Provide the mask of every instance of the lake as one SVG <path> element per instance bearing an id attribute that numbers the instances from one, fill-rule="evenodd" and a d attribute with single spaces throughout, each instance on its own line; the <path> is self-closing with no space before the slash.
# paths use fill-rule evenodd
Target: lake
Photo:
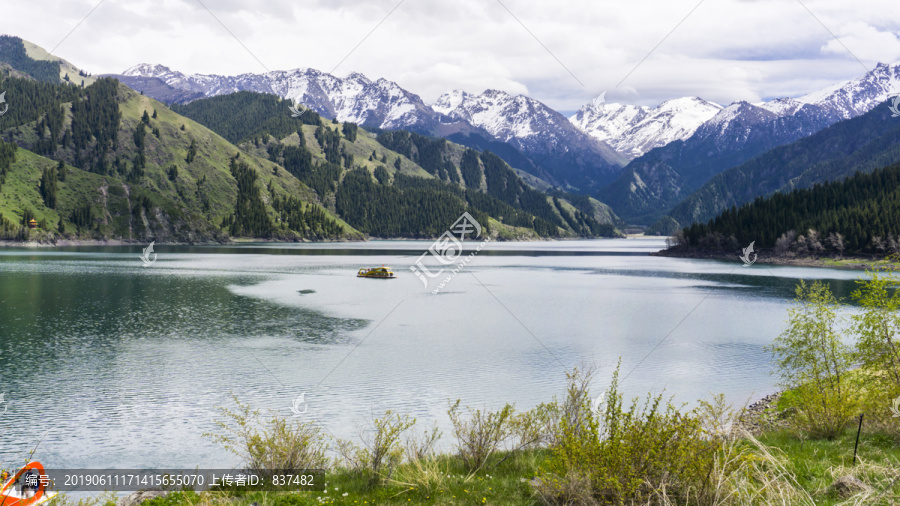
<path id="1" fill-rule="evenodd" d="M 448 398 L 476 408 L 496 409 L 509 402 L 524 410 L 565 393 L 565 370 L 584 362 L 598 367 L 593 394 L 601 393 L 620 357 L 624 391 L 630 396 L 664 392 L 678 402 L 692 402 L 720 392 L 739 405 L 775 391 L 770 357 L 762 348 L 782 331 L 797 280 L 827 279 L 840 297 L 849 295 L 860 272 L 761 265 L 647 256 L 665 246 L 658 238 L 488 244 L 435 295 L 434 280 L 426 287 L 409 268 L 431 244 L 425 241 L 373 241 L 362 243 L 273 244 L 261 243 L 221 246 L 156 246 L 157 260 L 146 268 L 140 259 L 141 247 L 79 247 L 0 250 L 0 463 L 9 468 L 36 447 L 35 458 L 54 468 L 139 467 L 222 467 L 238 461 L 202 434 L 214 430 L 219 406 L 233 407 L 231 396 L 290 418 L 295 403 L 301 415 L 337 437 L 354 438 L 373 418 L 388 409 L 416 417 L 420 425 L 445 427 L 443 444 L 451 444 L 446 413 Z M 357 279 L 359 267 L 392 266 L 397 280 Z"/>

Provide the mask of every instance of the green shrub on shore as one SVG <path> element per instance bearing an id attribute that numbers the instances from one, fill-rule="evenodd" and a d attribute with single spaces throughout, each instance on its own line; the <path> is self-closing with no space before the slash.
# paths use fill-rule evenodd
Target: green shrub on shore
<path id="1" fill-rule="evenodd" d="M 772 352 L 783 387 L 792 389 L 797 397 L 798 410 L 792 421 L 799 428 L 815 437 L 834 438 L 841 433 L 858 410 L 858 401 L 848 381 L 848 373 L 853 365 L 852 349 L 843 343 L 836 329 L 836 321 L 839 304 L 827 285 L 819 281 L 809 285 L 801 281 L 796 290 L 796 307 L 790 308 L 786 330 L 765 349 Z"/>
<path id="2" fill-rule="evenodd" d="M 242 459 L 242 464 L 246 470 L 258 473 L 264 476 L 272 470 L 294 470 L 323 469 L 328 467 L 327 448 L 327 440 L 319 428 L 308 422 L 280 417 L 273 411 L 266 416 L 258 409 L 253 409 L 247 404 L 242 404 L 235 395 L 236 410 L 220 407 L 224 419 L 215 421 L 221 432 L 204 434 Z"/>
<path id="3" fill-rule="evenodd" d="M 683 413 L 670 403 L 664 404 L 661 396 L 649 397 L 642 403 L 635 397 L 627 410 L 619 393 L 618 367 L 606 395 L 606 408 L 602 415 L 594 416 L 587 395 L 577 396 L 582 404 L 579 417 L 562 419 L 561 442 L 553 451 L 553 457 L 541 477 L 538 492 L 545 501 L 554 504 L 569 504 L 596 501 L 609 504 L 647 503 L 660 493 L 672 498 L 706 500 L 712 496 L 714 485 L 710 480 L 722 442 L 705 437 L 700 418 L 695 411 Z"/>
<path id="4" fill-rule="evenodd" d="M 372 485 L 390 479 L 394 469 L 402 462 L 404 451 L 401 445 L 401 438 L 404 432 L 415 424 L 415 419 L 395 414 L 388 410 L 383 417 L 374 419 L 374 436 L 366 437 L 361 433 L 363 444 L 358 445 L 350 441 L 342 440 L 337 442 L 337 448 L 344 462 L 351 471 L 365 476 Z"/>
<path id="5" fill-rule="evenodd" d="M 469 472 L 475 472 L 481 469 L 498 450 L 501 443 L 512 434 L 512 419 L 514 411 L 513 407 L 508 404 L 498 411 L 484 411 L 477 409 L 466 408 L 469 412 L 469 417 L 464 417 L 462 413 L 459 399 L 447 410 L 453 425 L 454 434 L 457 440 L 459 457 Z"/>
<path id="6" fill-rule="evenodd" d="M 870 279 L 858 282 L 860 286 L 851 296 L 863 307 L 862 313 L 851 316 L 852 329 L 857 337 L 856 352 L 856 360 L 866 378 L 865 388 L 868 402 L 866 407 L 873 421 L 880 422 L 892 418 L 886 400 L 900 396 L 900 291 L 896 290 L 900 281 L 895 270 L 889 269 L 869 272 Z"/>

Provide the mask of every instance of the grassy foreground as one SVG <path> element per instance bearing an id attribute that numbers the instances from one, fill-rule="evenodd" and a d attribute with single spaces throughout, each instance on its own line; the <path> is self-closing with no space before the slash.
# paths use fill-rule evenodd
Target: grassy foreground
<path id="1" fill-rule="evenodd" d="M 518 452 L 494 469 L 470 474 L 456 457 L 444 454 L 424 466 L 408 462 L 398 468 L 392 481 L 375 487 L 371 486 L 368 480 L 346 469 L 332 470 L 325 475 L 326 491 L 287 493 L 255 493 L 237 496 L 220 492 L 175 492 L 143 502 L 143 506 L 201 506 L 205 505 L 262 506 L 341 504 L 348 505 L 371 504 L 467 504 L 534 505 L 546 504 L 535 492 L 531 482 L 551 456 L 550 451 L 542 449 Z M 805 504 L 828 505 L 851 504 L 897 504 L 900 500 L 900 449 L 893 437 L 881 434 L 865 434 L 860 438 L 858 463 L 854 467 L 852 461 L 855 430 L 849 430 L 836 440 L 809 440 L 792 431 L 774 430 L 762 434 L 758 440 L 772 456 L 777 456 L 784 464 L 783 485 L 795 487 L 801 496 L 783 503 L 762 498 L 746 501 L 725 501 L 716 504 Z M 842 498 L 832 485 L 839 477 L 853 475 L 872 489 Z M 72 504 L 112 506 L 115 502 L 108 497 L 92 501 L 74 501 L 64 496 L 55 501 L 59 506 Z M 741 445 L 759 448 L 749 440 L 741 440 Z M 763 452 L 757 449 L 759 458 L 765 458 Z"/>

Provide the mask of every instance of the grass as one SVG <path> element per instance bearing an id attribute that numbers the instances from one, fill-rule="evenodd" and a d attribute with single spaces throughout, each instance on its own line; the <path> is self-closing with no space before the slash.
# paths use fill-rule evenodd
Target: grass
<path id="1" fill-rule="evenodd" d="M 342 470 L 331 472 L 325 476 L 326 490 L 301 492 L 256 492 L 238 496 L 230 496 L 221 492 L 187 493 L 173 493 L 166 497 L 145 502 L 143 506 L 163 506 L 213 504 L 223 502 L 236 506 L 248 506 L 254 502 L 261 506 L 336 504 L 345 505 L 374 504 L 481 504 L 504 505 L 541 504 L 533 495 L 528 482 L 549 455 L 548 450 L 531 450 L 513 455 L 497 468 L 469 475 L 455 457 L 444 455 L 417 464 L 408 462 L 396 470 L 391 481 L 377 487 L 370 486 L 368 479 Z"/>
<path id="2" fill-rule="evenodd" d="M 857 464 L 853 464 L 853 452 L 856 435 L 855 427 L 846 431 L 842 436 L 830 441 L 806 439 L 794 431 L 774 431 L 766 433 L 759 437 L 760 442 L 781 451 L 790 464 L 790 468 L 800 485 L 821 505 L 840 504 L 847 499 L 838 497 L 830 486 L 840 476 L 853 475 L 865 482 L 890 490 L 885 496 L 892 504 L 900 499 L 900 480 L 893 481 L 891 487 L 886 486 L 900 474 L 900 447 L 892 436 L 877 434 L 863 434 L 860 438 Z"/>
<path id="3" fill-rule="evenodd" d="M 290 506 L 297 505 L 426 504 L 441 505 L 462 504 L 533 505 L 544 504 L 533 493 L 530 480 L 541 472 L 541 467 L 550 457 L 550 449 L 518 451 L 498 466 L 469 475 L 457 457 L 444 454 L 424 461 L 405 463 L 396 470 L 391 480 L 380 486 L 371 486 L 367 478 L 339 468 L 329 471 L 323 478 L 326 490 L 295 492 L 261 492 L 230 494 L 215 491 L 201 492 L 177 492 L 141 503 L 145 506 L 207 505 L 224 504 L 235 506 Z M 863 435 L 859 447 L 859 461 L 855 467 L 852 461 L 855 430 L 849 430 L 841 437 L 831 441 L 804 439 L 794 432 L 779 430 L 762 434 L 758 439 L 770 452 L 786 461 L 786 470 L 815 504 L 824 506 L 856 504 L 896 504 L 900 499 L 900 448 L 894 438 L 882 435 Z M 838 478 L 851 474 L 874 488 L 870 493 L 840 498 L 830 485 Z M 69 500 L 63 494 L 56 506 L 101 506 L 102 500 L 94 505 L 77 503 Z M 753 447 L 748 441 L 742 441 L 738 446 Z M 761 500 L 747 504 L 773 504 Z"/>

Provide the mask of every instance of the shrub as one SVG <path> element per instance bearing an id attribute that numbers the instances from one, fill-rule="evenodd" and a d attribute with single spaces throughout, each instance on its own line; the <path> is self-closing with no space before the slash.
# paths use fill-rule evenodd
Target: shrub
<path id="1" fill-rule="evenodd" d="M 406 436 L 404 450 L 408 461 L 413 462 L 430 459 L 433 456 L 436 443 L 441 438 L 442 434 L 436 424 L 429 430 L 425 430 L 421 433 L 413 432 Z"/>
<path id="2" fill-rule="evenodd" d="M 510 421 L 510 432 L 513 439 L 513 451 L 521 449 L 533 449 L 552 446 L 557 442 L 556 431 L 561 414 L 561 409 L 555 399 L 554 402 L 538 404 L 531 411 L 515 414 Z"/>
<path id="3" fill-rule="evenodd" d="M 394 414 L 388 409 L 383 417 L 374 419 L 374 436 L 366 437 L 363 433 L 359 434 L 363 442 L 362 446 L 354 444 L 348 441 L 339 441 L 338 446 L 338 451 L 349 466 L 352 471 L 368 476 L 370 485 L 374 485 L 390 478 L 394 470 L 402 461 L 403 449 L 400 443 L 402 434 L 415 424 L 415 419 L 411 419 L 405 415 Z"/>
<path id="4" fill-rule="evenodd" d="M 878 375 L 894 390 L 900 389 L 900 293 L 894 289 L 900 282 L 895 272 L 891 270 L 870 272 L 871 279 L 864 281 L 858 281 L 860 288 L 853 292 L 852 297 L 859 302 L 863 309 L 863 313 L 852 316 L 853 329 L 858 337 L 856 357 L 863 368 L 883 373 Z"/>
<path id="5" fill-rule="evenodd" d="M 473 410 L 467 406 L 470 418 L 463 418 L 460 406 L 460 400 L 456 400 L 448 411 L 453 427 L 454 434 L 457 439 L 459 456 L 464 466 L 471 472 L 481 469 L 498 449 L 500 445 L 511 433 L 511 420 L 513 413 L 513 406 L 508 404 L 498 411 L 489 411 Z"/>
<path id="6" fill-rule="evenodd" d="M 796 427 L 814 436 L 832 439 L 840 434 L 855 413 L 856 406 L 849 387 L 847 373 L 853 365 L 851 349 L 842 342 L 835 329 L 836 315 L 839 304 L 827 285 L 819 281 L 809 285 L 802 281 L 796 288 L 796 307 L 789 309 L 788 327 L 767 349 L 773 354 L 783 388 L 792 389 L 797 399 L 798 411 L 791 420 Z"/>
<path id="7" fill-rule="evenodd" d="M 536 491 L 545 501 L 557 504 L 588 503 L 625 504 L 650 502 L 661 493 L 666 496 L 705 503 L 714 488 L 710 478 L 722 443 L 705 438 L 700 418 L 693 411 L 683 414 L 670 404 L 662 405 L 662 396 L 648 397 L 642 404 L 635 398 L 627 412 L 618 389 L 618 366 L 607 393 L 606 409 L 602 415 L 597 416 L 591 411 L 588 395 L 581 396 L 580 418 L 562 417 L 560 430 L 562 437 L 537 484 Z M 577 384 L 579 378 L 577 371 L 569 375 L 570 392 L 580 390 Z"/>
<path id="8" fill-rule="evenodd" d="M 273 410 L 268 417 L 263 416 L 260 409 L 253 410 L 233 396 L 237 409 L 233 411 L 223 407 L 219 408 L 225 419 L 215 421 L 222 432 L 217 434 L 207 433 L 203 435 L 209 437 L 242 459 L 247 470 L 266 476 L 273 470 L 282 470 L 291 471 L 326 468 L 328 461 L 326 457 L 327 443 L 319 428 L 309 422 L 279 417 Z"/>

